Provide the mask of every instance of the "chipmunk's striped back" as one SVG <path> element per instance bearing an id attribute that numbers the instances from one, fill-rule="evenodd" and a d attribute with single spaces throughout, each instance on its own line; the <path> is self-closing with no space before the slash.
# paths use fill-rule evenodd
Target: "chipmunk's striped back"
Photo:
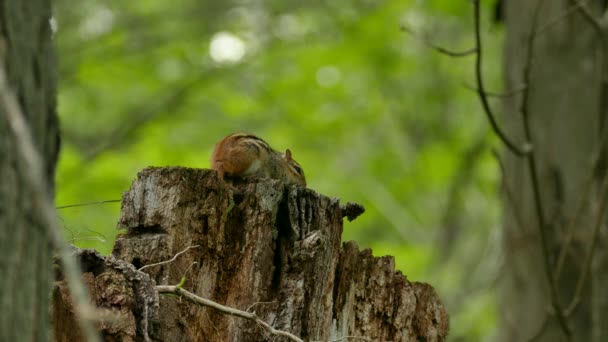
<path id="1" fill-rule="evenodd" d="M 271 148 L 267 142 L 260 138 L 252 134 L 239 132 L 229 135 L 216 144 L 211 159 L 211 167 L 219 173 L 222 178 L 225 176 L 243 178 L 250 177 L 261 177 L 277 179 L 293 184 L 306 185 L 305 177 L 302 169 L 298 163 L 292 159 L 290 150 L 286 150 L 284 155 Z"/>
<path id="2" fill-rule="evenodd" d="M 255 147 L 260 151 L 264 150 L 268 152 L 273 151 L 273 150 L 266 141 L 252 134 L 240 132 L 241 133 L 235 133 L 228 136 L 223 140 L 233 140 L 235 143 L 242 142 L 249 144 Z"/>

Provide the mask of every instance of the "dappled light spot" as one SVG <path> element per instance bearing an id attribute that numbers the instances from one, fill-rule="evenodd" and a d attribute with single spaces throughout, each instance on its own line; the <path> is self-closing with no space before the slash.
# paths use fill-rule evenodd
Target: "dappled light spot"
<path id="1" fill-rule="evenodd" d="M 324 66 L 317 70 L 316 75 L 316 79 L 318 84 L 322 87 L 327 88 L 332 87 L 341 81 L 342 76 L 340 70 L 334 66 Z"/>
<path id="2" fill-rule="evenodd" d="M 159 63 L 157 70 L 160 77 L 165 80 L 169 81 L 173 81 L 177 80 L 181 77 L 183 73 L 183 69 L 179 61 L 175 59 L 166 59 Z"/>
<path id="3" fill-rule="evenodd" d="M 210 56 L 215 62 L 222 63 L 237 63 L 242 59 L 245 53 L 246 46 L 243 40 L 231 33 L 227 32 L 220 32 L 213 35 L 210 45 Z"/>
<path id="4" fill-rule="evenodd" d="M 57 32 L 58 26 L 57 20 L 56 20 L 55 16 L 52 16 L 49 20 L 49 26 L 53 35 Z"/>
<path id="5" fill-rule="evenodd" d="M 285 14 L 278 17 L 277 23 L 274 32 L 276 36 L 280 39 L 284 40 L 288 40 L 296 38 L 304 34 L 306 30 L 302 24 L 296 16 L 289 14 Z"/>
<path id="6" fill-rule="evenodd" d="M 79 31 L 82 38 L 86 39 L 90 39 L 111 31 L 113 25 L 114 19 L 114 14 L 111 10 L 107 8 L 102 6 L 98 6 L 89 16 L 85 18 L 80 26 Z"/>

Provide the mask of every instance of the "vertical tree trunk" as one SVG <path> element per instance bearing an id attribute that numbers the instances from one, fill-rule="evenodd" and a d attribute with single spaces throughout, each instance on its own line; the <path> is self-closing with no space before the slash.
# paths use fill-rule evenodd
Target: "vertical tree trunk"
<path id="1" fill-rule="evenodd" d="M 36 205 L 27 189 L 26 182 L 23 176 L 23 165 L 13 136 L 7 124 L 4 108 L 0 108 L 0 298 L 0 341 L 45 341 L 49 339 L 49 293 L 51 284 L 52 254 L 45 227 L 40 224 L 41 220 L 32 214 Z M 28 122 L 39 151 L 44 157 L 47 180 L 52 189 L 56 160 L 59 146 L 56 101 L 55 59 L 51 42 L 51 30 L 50 26 L 51 8 L 49 0 L 0 0 L 0 57 L 6 71 L 9 85 L 15 92 Z"/>
<path id="2" fill-rule="evenodd" d="M 527 57 L 529 36 L 533 30 L 533 20 L 539 0 L 508 0 L 506 4 L 506 43 L 505 47 L 506 89 L 515 89 L 527 84 L 530 125 L 541 195 L 550 266 L 549 270 L 554 277 L 561 306 L 566 309 L 573 299 L 586 257 L 589 253 L 593 230 L 603 197 L 600 190 L 605 171 L 604 167 L 593 169 L 592 158 L 600 143 L 600 128 L 605 119 L 605 107 L 601 101 L 601 73 L 606 55 L 600 50 L 599 37 L 590 22 L 573 5 L 575 1 L 545 1 L 540 9 L 533 48 L 531 64 Z M 541 244 L 537 212 L 533 194 L 530 173 L 526 160 L 505 151 L 505 183 L 509 190 L 504 197 L 504 246 L 506 253 L 506 265 L 501 277 L 501 335 L 504 341 L 524 341 L 537 334 L 540 341 L 562 341 L 564 334 L 554 314 L 550 313 L 551 295 Z M 606 273 L 606 255 L 602 251 L 605 244 L 605 234 L 600 234 L 593 269 L 581 292 L 581 302 L 567 319 L 574 341 L 599 341 L 608 339 L 606 281 L 601 275 Z M 515 96 L 506 100 L 505 124 L 510 136 L 521 143 L 525 142 L 521 106 L 523 96 Z M 590 4 L 590 14 L 600 19 L 599 1 L 582 1 Z M 565 244 L 571 238 L 563 267 L 559 266 L 559 256 Z M 526 84 L 524 76 L 526 65 L 530 68 L 530 81 Z M 580 206 L 580 214 L 574 224 Z"/>

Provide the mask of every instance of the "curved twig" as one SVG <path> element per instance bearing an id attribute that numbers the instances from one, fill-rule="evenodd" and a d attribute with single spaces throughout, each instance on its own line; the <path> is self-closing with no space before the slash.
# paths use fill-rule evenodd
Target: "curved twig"
<path id="1" fill-rule="evenodd" d="M 481 101 L 483 109 L 494 132 L 510 151 L 519 156 L 524 156 L 530 153 L 533 147 L 528 143 L 524 144 L 522 148 L 518 146 L 508 138 L 499 126 L 489 104 L 483 82 L 482 71 L 482 50 L 480 22 L 480 9 L 479 0 L 473 0 L 475 29 L 476 52 L 475 74 L 477 82 L 477 93 Z"/>
<path id="2" fill-rule="evenodd" d="M 466 50 L 460 51 L 453 51 L 435 44 L 417 34 L 414 31 L 404 24 L 401 25 L 401 30 L 410 34 L 416 38 L 421 42 L 428 47 L 433 49 L 442 54 L 447 55 L 451 57 L 464 57 L 472 55 L 476 53 L 477 49 L 476 47 L 470 48 Z"/>
<path id="3" fill-rule="evenodd" d="M 583 264 L 582 272 L 579 276 L 576 286 L 575 293 L 570 303 L 566 309 L 565 314 L 567 317 L 574 311 L 580 302 L 582 295 L 583 287 L 587 278 L 591 271 L 591 266 L 596 249 L 598 244 L 600 229 L 603 225 L 605 215 L 608 204 L 608 181 L 605 181 L 602 187 L 602 198 L 598 214 L 597 215 L 595 224 L 592 235 L 591 246 Z"/>
<path id="4" fill-rule="evenodd" d="M 120 200 L 105 200 L 103 201 L 99 201 L 83 203 L 68 205 L 54 207 L 58 210 L 61 209 L 76 207 L 87 206 L 99 204 L 113 203 L 117 203 L 122 201 Z"/>
<path id="5" fill-rule="evenodd" d="M 180 287 L 167 285 L 160 285 L 155 287 L 159 294 L 165 293 L 169 293 L 178 295 L 193 303 L 212 308 L 226 314 L 253 321 L 261 326 L 269 332 L 274 335 L 286 337 L 293 341 L 300 342 L 304 342 L 302 339 L 286 331 L 275 329 L 256 315 L 255 313 L 252 313 L 225 306 L 205 298 L 196 295 Z"/>
<path id="6" fill-rule="evenodd" d="M 541 197 L 540 182 L 538 178 L 538 168 L 536 159 L 536 155 L 533 150 L 526 158 L 531 180 L 534 203 L 538 223 L 538 227 L 541 243 L 545 273 L 550 287 L 551 303 L 559 325 L 568 339 L 571 335 L 562 306 L 560 302 L 559 295 L 550 258 L 550 253 L 548 243 L 547 229 L 549 228 L 545 219 L 544 214 L 543 202 Z M 541 7 L 544 1 L 540 0 L 535 10 L 529 37 L 527 44 L 527 53 L 523 73 L 523 82 L 529 86 L 523 91 L 520 109 L 521 114 L 523 118 L 524 133 L 527 141 L 533 141 L 530 125 L 528 106 L 532 60 L 536 29 Z"/>
<path id="7" fill-rule="evenodd" d="M 189 246 L 185 249 L 181 251 L 176 254 L 169 260 L 164 261 L 156 263 L 143 266 L 142 267 L 137 270 L 140 271 L 141 271 L 146 268 L 156 266 L 170 263 L 177 259 L 177 257 L 191 249 L 200 247 L 200 245 L 195 245 L 193 246 Z"/>

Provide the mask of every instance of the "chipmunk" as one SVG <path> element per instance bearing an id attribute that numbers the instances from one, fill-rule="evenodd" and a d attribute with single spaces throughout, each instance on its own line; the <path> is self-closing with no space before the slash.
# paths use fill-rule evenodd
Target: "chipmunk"
<path id="1" fill-rule="evenodd" d="M 288 148 L 283 154 L 271 148 L 267 142 L 260 138 L 252 134 L 244 133 L 234 133 L 224 138 L 216 144 L 211 157 L 211 168 L 217 171 L 219 175 L 223 180 L 225 176 L 239 178 L 256 177 L 278 179 L 290 184 L 305 186 L 306 182 L 303 170 L 300 166 L 292 157 L 291 151 Z"/>

